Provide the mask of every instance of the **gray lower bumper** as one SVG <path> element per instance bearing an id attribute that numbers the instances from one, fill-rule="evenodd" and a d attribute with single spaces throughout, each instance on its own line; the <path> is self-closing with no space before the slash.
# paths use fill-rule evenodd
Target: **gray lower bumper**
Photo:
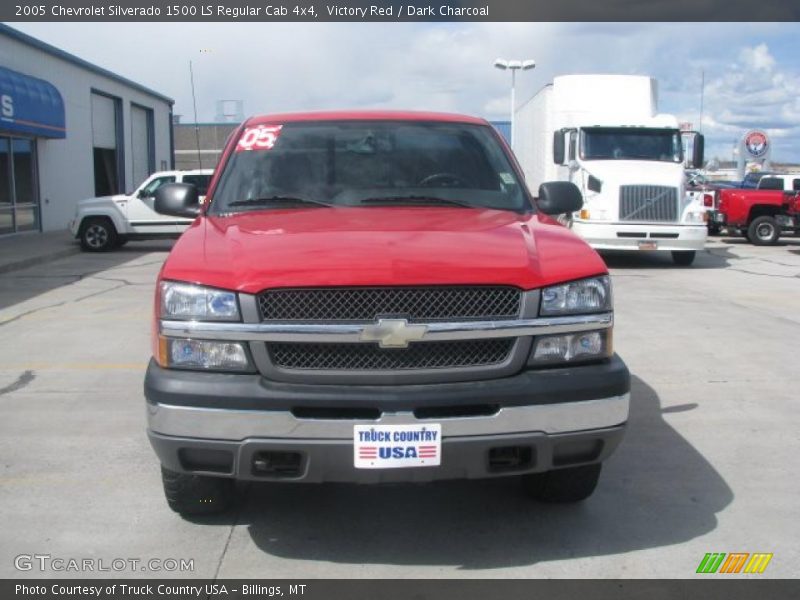
<path id="1" fill-rule="evenodd" d="M 441 466 L 378 470 L 355 469 L 352 440 L 290 439 L 249 438 L 241 441 L 212 440 L 166 436 L 148 432 L 151 443 L 162 464 L 167 468 L 179 472 L 231 477 L 242 480 L 269 481 L 378 483 L 405 482 L 426 482 L 449 479 L 474 479 L 516 475 L 599 462 L 608 457 L 620 442 L 624 431 L 624 425 L 595 430 L 558 434 L 546 434 L 542 432 L 479 436 L 445 437 L 442 442 Z M 298 460 L 294 468 L 282 473 L 261 473 L 254 465 L 265 452 L 291 453 Z M 515 465 L 492 459 L 508 448 L 516 448 L 520 459 Z"/>

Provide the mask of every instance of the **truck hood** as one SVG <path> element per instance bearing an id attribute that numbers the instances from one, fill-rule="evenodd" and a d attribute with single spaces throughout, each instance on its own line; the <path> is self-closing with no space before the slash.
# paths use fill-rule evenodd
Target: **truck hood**
<path id="1" fill-rule="evenodd" d="M 581 165 L 585 171 L 597 178 L 605 184 L 622 185 L 634 185 L 638 184 L 651 185 L 660 185 L 674 187 L 679 187 L 684 181 L 684 170 L 682 164 L 654 161 L 635 161 L 595 160 L 582 162 Z"/>
<path id="2" fill-rule="evenodd" d="M 77 204 L 78 208 L 87 208 L 106 205 L 115 201 L 126 201 L 131 199 L 130 196 L 123 194 L 119 194 L 115 195 L 103 196 L 80 200 Z"/>
<path id="3" fill-rule="evenodd" d="M 369 208 L 310 208 L 262 211 L 198 218 L 176 243 L 162 270 L 161 278 L 191 282 L 250 293 L 277 287 L 466 284 L 506 284 L 528 289 L 608 272 L 601 258 L 585 242 L 547 216 L 536 214 L 521 215 L 510 211 L 440 207 L 373 207 Z"/>

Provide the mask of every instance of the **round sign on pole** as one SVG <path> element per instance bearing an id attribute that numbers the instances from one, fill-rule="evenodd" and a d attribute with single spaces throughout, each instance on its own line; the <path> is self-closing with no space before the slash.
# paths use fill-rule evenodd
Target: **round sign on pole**
<path id="1" fill-rule="evenodd" d="M 766 158 L 770 149 L 770 143 L 767 134 L 760 130 L 750 130 L 745 135 L 743 139 L 743 145 L 746 152 L 750 157 L 761 159 Z"/>

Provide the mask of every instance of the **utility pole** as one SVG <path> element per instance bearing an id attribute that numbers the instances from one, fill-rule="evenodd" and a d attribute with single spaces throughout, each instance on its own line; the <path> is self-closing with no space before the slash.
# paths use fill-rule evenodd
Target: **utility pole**
<path id="1" fill-rule="evenodd" d="M 199 168 L 202 169 L 202 162 L 199 135 L 199 129 L 197 113 L 196 99 L 193 72 L 192 62 L 190 59 L 189 63 L 190 77 L 194 114 L 195 131 L 197 154 Z"/>
<path id="2" fill-rule="evenodd" d="M 701 72 L 701 81 L 700 104 L 700 115 L 699 132 L 702 133 L 703 129 L 704 100 L 704 90 L 705 74 L 703 69 Z"/>

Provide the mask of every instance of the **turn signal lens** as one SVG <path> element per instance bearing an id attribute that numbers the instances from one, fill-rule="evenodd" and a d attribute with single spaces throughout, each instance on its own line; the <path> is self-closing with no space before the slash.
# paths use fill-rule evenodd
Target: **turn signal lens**
<path id="1" fill-rule="evenodd" d="M 534 349 L 528 362 L 532 366 L 538 366 L 552 364 L 569 363 L 610 357 L 613 351 L 611 341 L 610 329 L 601 331 L 585 332 L 571 334 L 539 337 L 535 341 Z"/>
<path id="2" fill-rule="evenodd" d="M 209 370 L 240 371 L 247 370 L 250 366 L 242 343 L 198 340 L 177 338 L 170 338 L 166 340 L 168 366 L 172 368 L 183 368 Z"/>

